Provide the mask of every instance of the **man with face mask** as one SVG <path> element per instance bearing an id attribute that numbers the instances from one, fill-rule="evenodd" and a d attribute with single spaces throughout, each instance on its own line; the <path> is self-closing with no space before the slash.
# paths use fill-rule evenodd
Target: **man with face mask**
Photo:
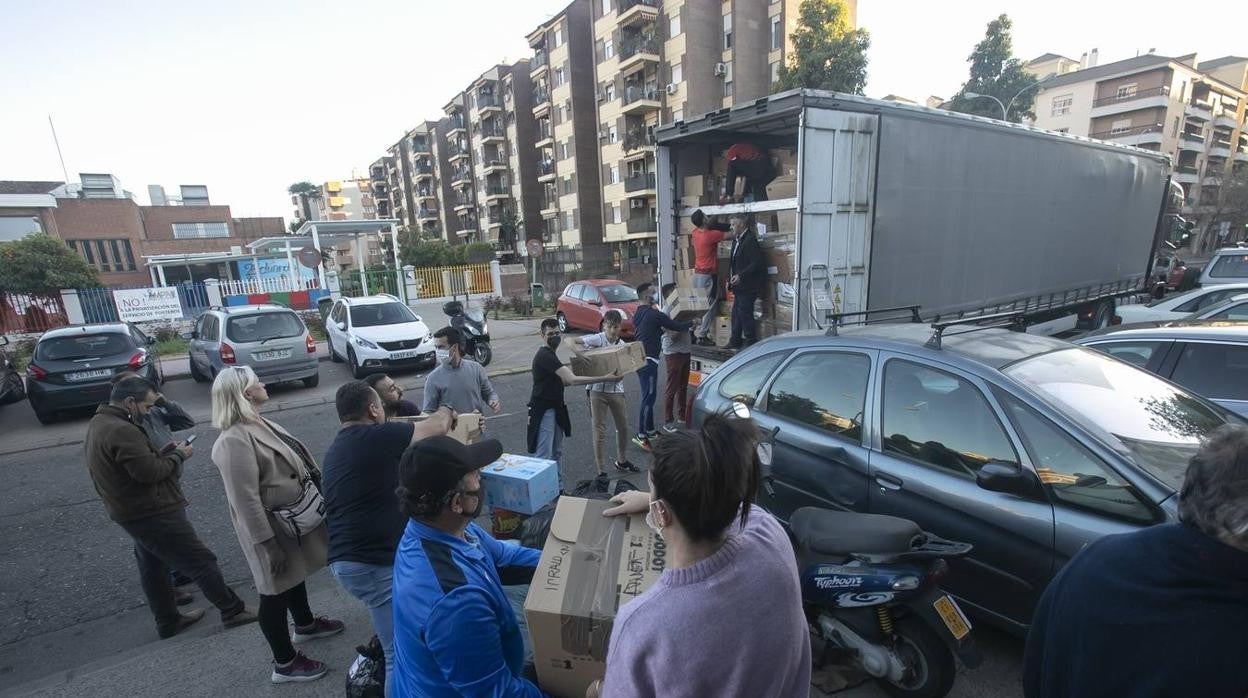
<path id="1" fill-rule="evenodd" d="M 404 391 L 391 377 L 385 374 L 371 374 L 364 379 L 381 398 L 387 417 L 413 417 L 421 414 L 420 408 L 413 402 L 403 399 Z"/>
<path id="2" fill-rule="evenodd" d="M 524 635 L 502 586 L 531 580 L 541 555 L 541 551 L 500 543 L 472 521 L 481 513 L 485 501 L 479 470 L 497 460 L 503 451 L 497 439 L 466 445 L 444 435 L 421 440 L 405 453 L 400 465 L 399 506 L 408 519 L 394 562 L 394 616 L 395 676 L 393 697 L 478 695 L 537 698 L 545 694 L 524 675 Z"/>
<path id="3" fill-rule="evenodd" d="M 463 339 L 461 330 L 451 327 L 443 327 L 434 333 L 435 349 L 439 366 L 427 377 L 424 389 L 423 412 L 432 412 L 445 404 L 460 413 L 483 412 L 486 405 L 496 414 L 501 411 L 501 403 L 489 380 L 483 367 L 475 361 L 463 358 Z"/>
<path id="4" fill-rule="evenodd" d="M 192 446 L 180 441 L 167 451 L 157 452 L 141 424 L 160 398 L 148 380 L 135 375 L 115 382 L 108 404 L 99 406 L 88 427 L 84 450 L 91 479 L 108 513 L 132 538 L 142 586 L 161 638 L 171 637 L 205 616 L 201 608 L 182 615 L 177 609 L 169 568 L 176 568 L 199 585 L 205 597 L 220 609 L 224 626 L 233 627 L 258 620 L 222 577 L 215 555 L 202 543 L 184 511 L 187 504 L 179 483 L 182 466 L 193 454 Z"/>
<path id="5" fill-rule="evenodd" d="M 673 320 L 658 307 L 658 290 L 651 283 L 642 283 L 636 288 L 640 301 L 633 318 L 635 337 L 643 345 L 646 362 L 637 373 L 641 389 L 641 404 L 638 429 L 633 441 L 642 450 L 650 452 L 652 439 L 657 435 L 654 418 L 654 408 L 657 397 L 657 381 L 663 330 L 689 333 L 693 323 Z"/>
<path id="6" fill-rule="evenodd" d="M 342 425 L 323 459 L 323 490 L 329 539 L 328 559 L 331 571 L 345 590 L 368 606 L 374 630 L 385 654 L 388 685 L 393 675 L 393 630 L 391 594 L 394 553 L 406 520 L 398 508 L 394 493 L 398 485 L 399 462 L 405 450 L 422 439 L 447 433 L 453 427 L 454 413 L 449 407 L 439 409 L 435 415 L 420 422 L 388 422 L 381 398 L 365 381 L 350 381 L 336 391 L 335 404 Z"/>

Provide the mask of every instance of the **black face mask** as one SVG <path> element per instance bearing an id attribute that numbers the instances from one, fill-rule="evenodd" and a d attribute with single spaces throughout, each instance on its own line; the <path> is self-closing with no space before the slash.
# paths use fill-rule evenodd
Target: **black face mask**
<path id="1" fill-rule="evenodd" d="M 555 350 L 560 344 L 562 339 L 560 335 L 554 335 L 547 338 L 546 341 L 547 345 L 550 349 Z"/>
<path id="2" fill-rule="evenodd" d="M 475 490 L 470 491 L 466 490 L 461 490 L 457 493 L 461 496 L 470 496 L 475 498 L 477 503 L 475 509 L 471 511 L 464 511 L 462 515 L 471 519 L 476 519 L 482 512 L 484 501 L 483 492 L 483 488 L 479 487 Z"/>

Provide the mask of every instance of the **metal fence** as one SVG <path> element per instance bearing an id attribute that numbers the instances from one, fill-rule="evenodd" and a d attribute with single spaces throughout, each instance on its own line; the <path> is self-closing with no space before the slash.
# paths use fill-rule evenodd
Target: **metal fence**
<path id="1" fill-rule="evenodd" d="M 114 322 L 120 321 L 114 297 L 114 291 L 149 287 L 136 285 L 117 288 L 101 288 L 77 289 L 77 295 L 83 314 L 83 321 L 88 324 Z M 194 319 L 211 305 L 204 282 L 184 282 L 172 285 L 177 289 L 184 319 Z"/>
<path id="2" fill-rule="evenodd" d="M 385 293 L 402 298 L 398 285 L 397 273 L 392 270 L 377 270 L 369 271 L 351 270 L 342 272 L 339 276 L 339 288 L 342 295 L 348 297 L 358 297 Z"/>
<path id="3" fill-rule="evenodd" d="M 4 333 L 38 333 L 69 324 L 61 297 L 35 294 L 5 294 L 0 294 L 0 330 Z"/>
<path id="4" fill-rule="evenodd" d="M 456 295 L 490 293 L 494 292 L 490 264 L 477 264 L 441 267 L 419 268 L 414 270 L 417 293 L 416 299 L 409 300 L 439 298 Z"/>
<path id="5" fill-rule="evenodd" d="M 300 279 L 294 283 L 286 275 L 279 278 L 253 279 L 230 281 L 221 281 L 219 285 L 223 296 L 268 294 L 269 293 L 284 293 L 309 290 L 319 288 L 319 279 L 315 278 L 307 279 Z"/>

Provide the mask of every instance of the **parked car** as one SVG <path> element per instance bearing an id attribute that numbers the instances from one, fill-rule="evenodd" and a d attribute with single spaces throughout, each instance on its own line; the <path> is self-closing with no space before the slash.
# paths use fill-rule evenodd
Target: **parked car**
<path id="1" fill-rule="evenodd" d="M 1191 320 L 1228 321 L 1248 321 L 1248 291 L 1234 296 L 1230 299 L 1218 305 L 1205 309 L 1193 314 L 1186 319 Z"/>
<path id="2" fill-rule="evenodd" d="M 211 308 L 199 317 L 189 338 L 189 367 L 192 378 L 198 382 L 211 382 L 222 369 L 234 366 L 250 366 L 261 380 L 270 384 L 299 381 L 309 388 L 319 384 L 319 367 L 315 343 L 299 315 L 284 306 L 270 304 Z"/>
<path id="3" fill-rule="evenodd" d="M 360 298 L 343 298 L 336 301 L 329 314 L 326 329 L 331 360 L 337 362 L 346 361 L 354 377 L 361 378 L 374 371 L 432 368 L 436 363 L 433 338 L 429 328 L 412 310 L 395 296 L 382 294 Z"/>
<path id="4" fill-rule="evenodd" d="M 1207 398 L 1248 419 L 1248 323 L 1205 320 L 1146 324 L 1119 327 L 1092 333 L 1074 341 L 1079 344 L 1093 348 L 1156 374 Z M 1241 320 L 1248 320 L 1248 296 L 1238 303 Z"/>
<path id="5" fill-rule="evenodd" d="M 120 372 L 135 372 L 159 387 L 164 381 L 159 359 L 149 349 L 156 342 L 130 323 L 108 323 L 62 327 L 45 332 L 37 341 L 26 369 L 26 390 L 32 409 L 42 424 L 54 422 L 57 412 L 92 407 L 107 401 L 111 392 L 111 380 Z"/>
<path id="6" fill-rule="evenodd" d="M 0 335 L 0 405 L 7 405 L 22 401 L 26 396 L 24 381 L 20 372 L 12 361 L 8 353 L 3 347 L 7 347 L 10 343 L 8 337 Z"/>
<path id="7" fill-rule="evenodd" d="M 1209 286 L 1236 283 L 1248 283 L 1248 247 L 1222 248 L 1216 251 L 1205 266 L 1200 278 L 1200 286 Z"/>
<path id="8" fill-rule="evenodd" d="M 608 310 L 622 311 L 624 319 L 620 334 L 626 338 L 632 338 L 632 318 L 640 301 L 633 287 L 614 279 L 590 279 L 569 284 L 559 298 L 556 307 L 556 318 L 559 322 L 561 331 L 576 329 L 594 332 L 600 331 L 603 318 Z"/>
<path id="9" fill-rule="evenodd" d="M 740 401 L 748 403 L 762 432 L 779 426 L 773 453 L 774 496 L 760 491 L 758 500 L 785 522 L 799 507 L 810 506 L 900 516 L 942 537 L 971 543 L 975 548 L 966 560 L 955 562 L 943 585 L 984 617 L 1014 632 L 1023 632 L 1048 581 L 1076 552 L 1099 537 L 1176 519 L 1175 492 L 1202 437 L 1227 423 L 1244 423 L 1237 416 L 1147 372 L 1094 351 L 1052 338 L 1000 329 L 958 328 L 940 336 L 934 327 L 911 323 L 868 325 L 832 333 L 804 331 L 773 337 L 746 349 L 704 378 L 693 403 L 691 425 Z"/>
<path id="10" fill-rule="evenodd" d="M 1115 311 L 1123 324 L 1153 321 L 1181 320 L 1242 294 L 1248 294 L 1248 283 L 1237 283 L 1199 288 L 1186 292 L 1165 297 L 1146 304 L 1131 304 L 1119 306 Z"/>

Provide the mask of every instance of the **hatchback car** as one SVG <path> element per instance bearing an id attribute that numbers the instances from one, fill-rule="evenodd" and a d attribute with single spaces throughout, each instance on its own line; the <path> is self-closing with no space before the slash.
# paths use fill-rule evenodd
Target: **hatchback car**
<path id="1" fill-rule="evenodd" d="M 384 294 L 360 298 L 341 298 L 333 305 L 326 323 L 326 332 L 331 360 L 337 362 L 346 361 L 354 377 L 361 378 L 375 371 L 431 368 L 437 363 L 433 338 L 429 328 L 410 308 L 394 296 Z"/>
<path id="2" fill-rule="evenodd" d="M 904 517 L 944 538 L 972 543 L 970 557 L 954 563 L 943 585 L 986 618 L 1014 632 L 1023 632 L 1047 583 L 1074 554 L 1099 537 L 1176 519 L 1175 492 L 1202 437 L 1227 423 L 1244 423 L 1235 415 L 1149 373 L 1099 353 L 1049 337 L 991 328 L 933 339 L 934 330 L 918 323 L 875 325 L 844 329 L 836 336 L 801 331 L 770 338 L 739 353 L 704 380 L 693 403 L 692 425 L 738 401 L 748 403 L 761 430 L 779 427 L 773 451 L 774 497 L 760 491 L 759 502 L 785 521 L 803 505 Z"/>
<path id="3" fill-rule="evenodd" d="M 159 359 L 149 350 L 154 341 L 130 323 L 108 323 L 57 328 L 44 333 L 37 341 L 26 369 L 26 390 L 32 409 L 41 423 L 48 424 L 55 420 L 56 412 L 92 407 L 108 401 L 112 388 L 111 381 L 118 373 L 133 372 L 145 377 L 158 387 L 164 382 Z"/>
<path id="4" fill-rule="evenodd" d="M 211 382 L 224 367 L 247 366 L 252 368 L 260 379 L 269 384 L 300 381 L 309 388 L 319 384 L 319 368 L 316 346 L 303 321 L 295 312 L 283 306 L 266 304 L 211 308 L 199 317 L 190 336 L 189 355 L 190 373 L 197 382 Z"/>
<path id="5" fill-rule="evenodd" d="M 1171 295 L 1146 304 L 1130 304 L 1118 306 L 1115 312 L 1123 324 L 1142 322 L 1180 320 L 1187 319 L 1195 313 L 1200 313 L 1242 294 L 1248 294 L 1248 283 L 1221 285 L 1195 289 L 1184 293 Z"/>
<path id="6" fill-rule="evenodd" d="M 1248 283 L 1248 247 L 1219 248 L 1205 266 L 1200 278 L 1200 285 L 1204 287 L 1234 283 Z"/>
<path id="7" fill-rule="evenodd" d="M 1093 348 L 1161 376 L 1211 400 L 1248 419 L 1248 322 L 1189 321 L 1124 326 L 1096 332 L 1077 339 L 1076 343 Z M 1244 319 L 1248 321 L 1248 301 L 1244 301 Z"/>
<path id="8" fill-rule="evenodd" d="M 556 307 L 556 315 L 561 331 L 576 329 L 594 332 L 600 331 L 606 311 L 615 310 L 622 312 L 624 320 L 621 329 L 621 335 L 631 339 L 633 331 L 632 320 L 639 303 L 638 295 L 633 287 L 613 279 L 592 279 L 569 284 L 559 298 Z"/>

